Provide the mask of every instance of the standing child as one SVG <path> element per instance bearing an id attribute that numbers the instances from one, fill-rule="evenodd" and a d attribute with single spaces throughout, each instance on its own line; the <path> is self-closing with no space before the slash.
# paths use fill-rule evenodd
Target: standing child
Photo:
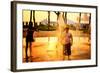
<path id="1" fill-rule="evenodd" d="M 64 40 L 65 41 L 64 48 L 64 55 L 67 55 L 68 56 L 68 60 L 70 60 L 71 51 L 71 47 L 73 42 L 73 38 L 71 33 L 69 31 L 69 27 L 68 26 L 63 30 L 65 31 L 65 35 Z"/>

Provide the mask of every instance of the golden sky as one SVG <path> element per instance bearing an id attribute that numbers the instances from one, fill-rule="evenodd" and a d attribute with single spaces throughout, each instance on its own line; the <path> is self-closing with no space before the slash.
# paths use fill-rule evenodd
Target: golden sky
<path id="1" fill-rule="evenodd" d="M 67 13 L 67 15 L 68 19 L 74 21 L 74 22 L 78 22 L 77 18 L 79 17 L 79 13 Z"/>
<path id="2" fill-rule="evenodd" d="M 48 12 L 46 11 L 35 11 L 35 16 L 36 22 L 39 22 L 45 19 L 48 19 Z M 24 10 L 23 13 L 23 21 L 29 21 L 30 19 L 30 10 Z M 52 21 L 56 21 L 57 19 L 57 17 L 55 13 L 53 12 L 51 12 L 50 15 L 50 20 Z M 33 19 L 33 18 L 32 17 L 32 19 Z"/>
<path id="3" fill-rule="evenodd" d="M 48 19 L 48 12 L 46 11 L 35 11 L 35 18 L 36 22 L 39 22 L 45 19 Z M 71 12 L 70 14 L 68 11 L 67 15 L 67 19 L 71 20 L 75 22 L 78 22 L 79 14 L 80 13 L 75 13 Z M 30 10 L 23 10 L 23 21 L 25 21 L 25 22 L 30 20 Z M 57 16 L 54 12 L 50 12 L 50 20 L 53 21 L 57 21 Z M 87 15 L 83 13 L 82 15 L 81 13 L 81 20 L 87 22 L 89 21 L 89 16 L 88 18 L 89 14 Z"/>

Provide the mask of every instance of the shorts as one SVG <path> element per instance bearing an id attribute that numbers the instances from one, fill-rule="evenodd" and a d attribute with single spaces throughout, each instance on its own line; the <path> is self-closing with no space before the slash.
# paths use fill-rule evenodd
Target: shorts
<path id="1" fill-rule="evenodd" d="M 65 44 L 64 47 L 64 55 L 71 55 L 71 44 L 69 43 L 67 44 Z"/>

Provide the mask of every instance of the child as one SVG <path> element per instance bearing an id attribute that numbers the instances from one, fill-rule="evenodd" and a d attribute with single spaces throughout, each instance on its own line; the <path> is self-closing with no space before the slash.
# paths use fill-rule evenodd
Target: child
<path id="1" fill-rule="evenodd" d="M 65 29 L 64 28 L 65 33 L 64 42 L 65 40 L 64 49 L 64 55 L 67 55 L 68 56 L 68 60 L 70 60 L 71 51 L 71 47 L 73 42 L 73 38 L 71 33 L 69 33 L 69 27 L 67 25 Z"/>

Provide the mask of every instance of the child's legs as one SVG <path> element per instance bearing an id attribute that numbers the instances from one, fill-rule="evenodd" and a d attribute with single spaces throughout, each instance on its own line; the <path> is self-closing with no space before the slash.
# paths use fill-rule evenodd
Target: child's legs
<path id="1" fill-rule="evenodd" d="M 70 60 L 71 50 L 71 44 L 69 44 L 71 43 L 67 44 L 67 48 L 68 60 Z"/>
<path id="2" fill-rule="evenodd" d="M 66 45 L 68 46 L 66 47 L 67 49 L 68 56 L 71 55 L 71 44 L 70 43 Z"/>
<path id="3" fill-rule="evenodd" d="M 70 44 L 65 44 L 64 47 L 64 55 L 68 56 L 68 60 L 70 60 L 71 50 L 71 44 L 69 43 Z"/>
<path id="4" fill-rule="evenodd" d="M 65 48 L 63 48 L 64 50 L 64 55 L 67 55 L 67 45 L 62 46 Z"/>

